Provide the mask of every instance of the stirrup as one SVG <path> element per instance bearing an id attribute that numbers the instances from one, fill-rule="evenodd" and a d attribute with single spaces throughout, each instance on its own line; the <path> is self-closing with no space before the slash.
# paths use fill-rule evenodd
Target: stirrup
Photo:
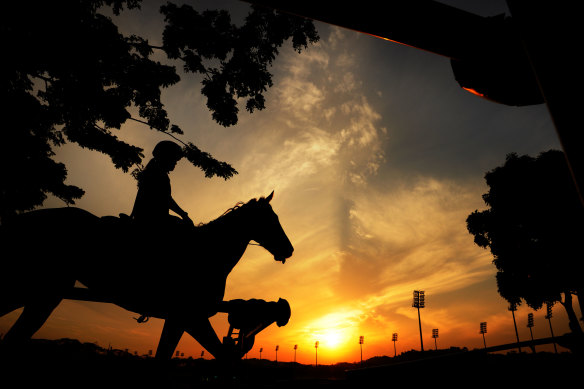
<path id="1" fill-rule="evenodd" d="M 133 318 L 139 323 L 144 323 L 148 321 L 150 317 L 145 315 L 142 315 L 138 318 Z"/>

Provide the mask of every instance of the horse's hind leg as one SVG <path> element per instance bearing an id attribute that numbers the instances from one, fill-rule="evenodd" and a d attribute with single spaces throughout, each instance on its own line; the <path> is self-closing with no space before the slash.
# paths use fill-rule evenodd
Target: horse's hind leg
<path id="1" fill-rule="evenodd" d="M 17 320 L 11 328 L 5 335 L 3 339 L 3 342 L 5 346 L 18 344 L 29 339 L 41 328 L 52 312 L 59 304 L 62 300 L 62 297 L 45 297 L 33 302 L 25 304 L 23 311 Z"/>

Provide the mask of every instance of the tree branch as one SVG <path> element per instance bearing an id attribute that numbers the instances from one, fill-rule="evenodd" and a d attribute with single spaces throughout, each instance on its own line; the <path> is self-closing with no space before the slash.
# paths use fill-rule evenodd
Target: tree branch
<path id="1" fill-rule="evenodd" d="M 179 142 L 185 146 L 187 146 L 187 144 L 175 136 L 170 133 L 166 131 L 156 127 L 145 121 L 131 117 L 129 119 L 148 126 L 153 129 L 165 134 L 171 137 L 175 140 Z"/>
<path id="2" fill-rule="evenodd" d="M 195 166 L 200 168 L 205 172 L 205 176 L 208 177 L 216 176 L 224 178 L 226 180 L 238 172 L 226 162 L 222 162 L 217 160 L 211 155 L 198 149 L 194 144 L 190 143 L 187 144 L 172 134 L 166 131 L 164 131 L 142 120 L 130 117 L 131 120 L 147 125 L 151 128 L 163 133 L 169 136 L 184 146 L 185 157 Z M 140 173 L 133 174 L 135 178 Z"/>

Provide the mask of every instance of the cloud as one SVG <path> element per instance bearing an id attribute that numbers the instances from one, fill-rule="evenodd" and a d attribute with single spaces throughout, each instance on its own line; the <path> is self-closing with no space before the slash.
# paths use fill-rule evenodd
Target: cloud
<path id="1" fill-rule="evenodd" d="M 479 206 L 481 188 L 459 184 L 451 181 L 441 181 L 427 177 L 420 177 L 387 192 L 369 190 L 366 194 L 353 194 L 345 215 L 347 225 L 342 249 L 343 258 L 336 291 L 346 299 L 355 298 L 366 302 L 371 307 L 391 301 L 409 298 L 412 290 L 420 288 L 429 288 L 443 292 L 463 287 L 479 280 L 491 271 L 488 253 L 476 247 L 466 229 L 465 220 L 468 214 Z"/>
<path id="2" fill-rule="evenodd" d="M 345 183 L 364 186 L 369 178 L 375 175 L 384 159 L 383 147 L 387 139 L 387 130 L 379 125 L 381 115 L 372 107 L 354 74 L 355 60 L 350 52 L 334 50 L 333 45 L 317 44 L 299 55 L 293 52 L 281 53 L 279 66 L 275 75 L 275 85 L 270 92 L 270 111 L 262 116 L 260 129 L 254 128 L 254 141 L 245 143 L 247 152 L 236 165 L 242 174 L 246 174 L 246 182 L 267 182 L 281 190 L 295 188 L 302 191 L 309 187 L 331 185 L 341 192 Z M 344 33 L 337 28 L 331 28 L 330 39 L 339 39 Z M 331 74 L 343 74 L 340 78 L 330 77 Z"/>
<path id="3" fill-rule="evenodd" d="M 316 86 L 313 82 L 302 80 L 295 78 L 286 78 L 281 82 L 280 93 L 280 103 L 281 109 L 291 114 L 295 120 L 299 120 L 304 123 L 310 121 L 314 112 L 320 108 L 321 104 L 325 98 L 323 91 Z"/>
<path id="4" fill-rule="evenodd" d="M 335 88 L 335 92 L 339 92 L 343 93 L 350 92 L 357 88 L 358 84 L 356 80 L 355 75 L 351 72 L 346 72 L 340 78 L 341 82 L 339 82 Z"/>

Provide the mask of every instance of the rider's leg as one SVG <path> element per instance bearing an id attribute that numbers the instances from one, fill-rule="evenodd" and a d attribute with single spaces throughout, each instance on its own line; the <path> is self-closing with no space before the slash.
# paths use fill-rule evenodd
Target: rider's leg
<path id="1" fill-rule="evenodd" d="M 172 355 L 178 344 L 184 332 L 183 328 L 176 320 L 170 319 L 166 319 L 163 328 L 161 336 L 156 353 L 155 358 L 162 360 L 167 360 L 171 359 Z"/>

